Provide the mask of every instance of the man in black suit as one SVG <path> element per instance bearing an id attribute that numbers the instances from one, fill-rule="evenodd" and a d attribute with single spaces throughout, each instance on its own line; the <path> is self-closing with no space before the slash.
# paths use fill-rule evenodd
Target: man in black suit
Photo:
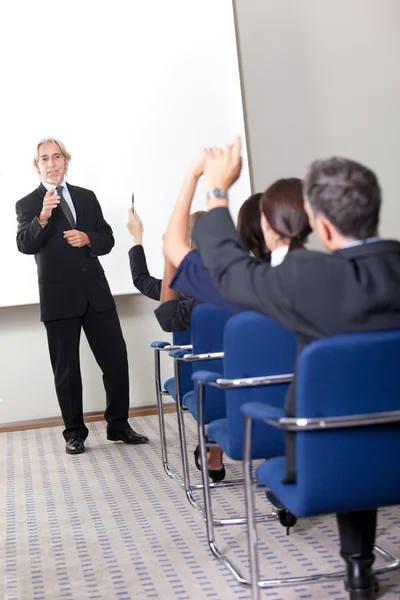
<path id="1" fill-rule="evenodd" d="M 313 163 L 306 177 L 304 187 L 306 199 L 305 205 L 311 225 L 328 253 L 298 250 L 290 253 L 282 264 L 273 268 L 250 257 L 244 249 L 229 213 L 227 191 L 239 176 L 241 167 L 240 140 L 236 140 L 234 144 L 221 149 L 210 150 L 205 170 L 205 179 L 208 196 L 208 213 L 199 220 L 194 229 L 193 236 L 204 262 L 208 267 L 220 292 L 231 301 L 269 316 L 296 333 L 299 353 L 309 343 L 323 337 L 348 332 L 395 329 L 400 329 L 400 242 L 378 238 L 381 192 L 377 178 L 371 170 L 351 160 L 336 158 Z M 346 560 L 350 598 L 360 600 L 374 600 L 377 584 L 371 569 L 374 559 L 373 550 L 376 527 L 376 510 L 338 515 L 342 557 Z M 288 482 L 295 478 L 294 447 L 290 443 L 287 447 L 288 469 Z M 286 410 L 290 416 L 297 414 L 293 386 L 288 395 Z M 262 224 L 265 233 L 267 224 L 263 215 Z"/>
<path id="2" fill-rule="evenodd" d="M 128 422 L 129 400 L 129 379 L 126 347 L 115 306 L 103 269 L 97 257 L 109 253 L 114 245 L 113 232 L 103 217 L 99 202 L 92 191 L 64 183 L 71 157 L 63 143 L 51 137 L 38 143 L 34 160 L 34 165 L 41 179 L 39 187 L 16 203 L 16 209 L 18 224 L 17 247 L 23 254 L 34 254 L 38 270 L 41 316 L 46 328 L 57 395 L 65 426 L 64 434 L 67 454 L 79 454 L 85 451 L 84 442 L 89 432 L 83 421 L 82 390 L 79 356 L 79 345 L 82 326 L 98 364 L 102 370 L 107 404 L 105 414 L 107 425 L 107 439 L 132 444 L 146 443 L 148 439 L 132 430 Z"/>

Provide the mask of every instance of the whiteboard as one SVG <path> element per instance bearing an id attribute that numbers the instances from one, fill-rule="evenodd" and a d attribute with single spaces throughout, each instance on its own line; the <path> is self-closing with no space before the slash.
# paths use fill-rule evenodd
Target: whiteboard
<path id="1" fill-rule="evenodd" d="M 116 244 L 111 254 L 101 259 L 114 295 L 135 293 L 130 274 L 128 256 L 131 240 L 126 228 L 131 192 L 135 191 L 135 207 L 145 226 L 144 245 L 151 274 L 162 278 L 163 264 L 161 240 L 188 163 L 202 147 L 229 143 L 235 135 L 242 135 L 244 153 L 242 177 L 232 190 L 231 203 L 234 215 L 250 192 L 241 91 L 232 2 L 228 0 L 115 0 L 111 3 L 83 0 L 39 6 L 30 0 L 13 0 L 0 8 L 0 66 L 2 89 L 0 117 L 0 193 L 2 212 L 0 223 L 0 307 L 38 303 L 37 273 L 33 256 L 24 256 L 17 251 L 15 239 L 16 229 L 15 202 L 38 186 L 39 180 L 31 164 L 34 149 L 41 137 L 52 136 L 62 139 L 72 156 L 67 182 L 94 190 L 114 233 Z M 206 203 L 201 181 L 193 208 L 199 211 Z"/>

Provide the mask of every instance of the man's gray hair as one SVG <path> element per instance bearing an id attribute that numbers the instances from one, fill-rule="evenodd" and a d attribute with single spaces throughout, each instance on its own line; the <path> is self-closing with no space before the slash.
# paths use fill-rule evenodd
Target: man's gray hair
<path id="1" fill-rule="evenodd" d="M 40 171 L 38 166 L 39 158 L 39 152 L 40 146 L 47 143 L 52 143 L 59 147 L 60 152 L 68 163 L 71 159 L 71 155 L 67 150 L 65 145 L 59 139 L 52 137 L 47 137 L 40 140 L 37 145 L 33 159 L 33 164 L 34 168 L 40 177 Z M 66 176 L 68 172 L 68 165 L 65 169 Z"/>

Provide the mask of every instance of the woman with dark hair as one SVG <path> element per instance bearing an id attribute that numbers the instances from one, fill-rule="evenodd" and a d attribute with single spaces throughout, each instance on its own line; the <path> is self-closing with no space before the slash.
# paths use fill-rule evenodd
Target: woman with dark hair
<path id="1" fill-rule="evenodd" d="M 261 226 L 265 242 L 271 250 L 271 266 L 276 266 L 282 262 L 289 250 L 304 249 L 312 230 L 304 206 L 304 200 L 301 180 L 297 178 L 278 179 L 262 194 L 260 202 L 261 216 Z"/>
<path id="2" fill-rule="evenodd" d="M 311 231 L 307 215 L 304 209 L 304 200 L 302 190 L 302 182 L 299 178 L 278 179 L 262 194 L 256 194 L 250 197 L 241 208 L 242 213 L 238 221 L 238 229 L 242 243 L 256 258 L 268 260 L 275 267 L 283 261 L 288 251 L 304 249 Z M 185 203 L 177 204 L 171 217 L 164 240 L 164 251 L 177 267 L 176 273 L 170 285 L 177 291 L 240 313 L 245 308 L 233 304 L 221 295 L 214 285 L 211 276 L 197 251 L 190 251 L 186 244 L 178 241 L 184 236 L 179 222 L 185 210 L 189 215 L 190 201 L 187 197 Z M 263 236 L 263 244 L 260 240 L 260 230 Z M 253 222 L 253 229 L 248 225 Z M 270 254 L 265 254 L 268 247 Z"/>
<path id="3" fill-rule="evenodd" d="M 246 202 L 239 220 L 238 228 L 243 245 L 248 244 L 246 249 L 251 250 L 261 263 L 260 256 L 264 256 L 267 246 L 271 252 L 271 266 L 276 266 L 282 262 L 289 250 L 303 249 L 311 230 L 305 209 L 302 191 L 302 183 L 300 179 L 292 178 L 278 180 L 263 193 L 251 196 Z M 240 312 L 247 309 L 233 304 L 222 296 L 215 286 L 210 274 L 202 261 L 200 254 L 196 251 L 191 251 L 186 242 L 186 229 L 192 200 L 200 173 L 192 182 L 191 193 L 179 197 L 170 220 L 164 239 L 164 252 L 177 268 L 175 276 L 170 285 L 176 290 L 235 312 Z M 222 450 L 216 446 L 211 446 L 208 458 L 209 475 L 215 481 L 221 481 L 225 476 Z M 257 225 L 253 230 L 248 226 L 249 222 Z M 197 468 L 200 468 L 196 451 L 195 456 Z M 264 243 L 260 242 L 260 230 L 263 235 Z"/>
<path id="4" fill-rule="evenodd" d="M 244 247 L 247 248 L 252 255 L 258 258 L 264 259 L 266 256 L 266 247 L 260 221 L 260 200 L 263 194 L 257 193 L 250 196 L 241 206 L 238 214 L 237 229 Z"/>

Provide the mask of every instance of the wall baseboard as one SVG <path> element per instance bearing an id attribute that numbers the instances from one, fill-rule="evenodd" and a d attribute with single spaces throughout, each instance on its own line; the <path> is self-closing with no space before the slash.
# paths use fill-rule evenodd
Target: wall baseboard
<path id="1" fill-rule="evenodd" d="M 0 433 L 20 431 L 34 429 L 63 426 L 63 422 L 61 417 L 53 417 L 55 418 L 39 419 L 35 420 L 11 423 L 0 425 Z M 152 406 L 138 408 L 129 410 L 129 418 L 157 415 L 157 408 L 153 406 Z M 104 420 L 104 416 L 103 412 L 92 412 L 84 414 L 85 422 L 92 422 Z M 164 413 L 172 413 L 176 411 L 175 403 L 166 403 L 164 406 Z"/>

